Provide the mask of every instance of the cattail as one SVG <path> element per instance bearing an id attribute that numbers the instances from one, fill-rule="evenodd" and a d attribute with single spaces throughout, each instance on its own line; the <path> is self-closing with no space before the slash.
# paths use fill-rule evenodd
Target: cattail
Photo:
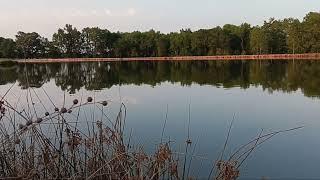
<path id="1" fill-rule="evenodd" d="M 78 104 L 79 100 L 78 102 L 78 99 L 74 99 L 73 102 L 74 105 Z"/>
<path id="2" fill-rule="evenodd" d="M 61 107 L 61 113 L 67 113 L 67 109 L 63 107 L 62 109 Z"/>
<path id="3" fill-rule="evenodd" d="M 54 111 L 55 109 L 55 112 L 57 112 L 59 111 L 59 108 L 55 107 Z"/>
<path id="4" fill-rule="evenodd" d="M 88 102 L 92 102 L 93 100 L 93 98 L 92 97 L 88 97 L 87 100 Z"/>
<path id="5" fill-rule="evenodd" d="M 49 116 L 50 115 L 49 112 L 45 112 L 45 116 Z"/>
<path id="6" fill-rule="evenodd" d="M 44 120 L 42 118 L 37 118 L 36 123 L 40 123 Z"/>
<path id="7" fill-rule="evenodd" d="M 20 124 L 18 126 L 19 129 L 23 129 L 25 126 L 26 125 Z"/>
<path id="8" fill-rule="evenodd" d="M 192 144 L 192 142 L 189 138 L 186 142 L 188 145 Z"/>
<path id="9" fill-rule="evenodd" d="M 103 106 L 107 106 L 108 104 L 108 102 L 107 101 L 103 101 L 102 104 Z"/>
<path id="10" fill-rule="evenodd" d="M 5 110 L 7 110 L 3 107 L 1 107 L 0 110 L 1 113 L 4 114 L 5 114 Z"/>
<path id="11" fill-rule="evenodd" d="M 68 136 L 70 135 L 71 131 L 69 128 L 66 128 L 65 132 L 66 132 Z"/>
<path id="12" fill-rule="evenodd" d="M 28 126 L 32 125 L 33 121 L 32 123 L 32 120 L 28 120 L 26 123 L 26 126 Z"/>

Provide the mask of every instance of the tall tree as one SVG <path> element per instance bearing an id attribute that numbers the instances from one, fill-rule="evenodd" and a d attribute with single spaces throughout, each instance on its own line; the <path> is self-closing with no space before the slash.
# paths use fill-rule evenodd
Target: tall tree
<path id="1" fill-rule="evenodd" d="M 285 53 L 286 53 L 288 48 L 286 43 L 287 39 L 286 40 L 287 36 L 285 29 L 282 22 L 274 19 L 275 18 L 271 18 L 269 21 L 265 21 L 263 26 L 262 27 L 262 28 L 265 33 L 266 38 L 268 43 L 268 53 L 274 54 Z"/>
<path id="2" fill-rule="evenodd" d="M 16 44 L 14 40 L 7 38 L 1 38 L 0 36 L 0 58 L 15 58 L 17 57 L 17 53 Z"/>
<path id="3" fill-rule="evenodd" d="M 170 42 L 170 46 L 169 48 L 171 55 L 175 56 L 179 56 L 192 55 L 191 39 L 192 33 L 190 29 L 185 29 L 187 30 L 182 29 L 181 31 L 180 29 L 180 33 L 171 33 L 169 34 Z"/>
<path id="4" fill-rule="evenodd" d="M 82 45 L 82 47 L 84 52 L 82 52 L 88 56 L 99 57 L 108 56 L 112 50 L 112 46 L 115 40 L 111 32 L 105 29 L 101 29 L 97 27 L 91 28 L 87 27 L 82 30 L 83 47 Z"/>
<path id="5" fill-rule="evenodd" d="M 241 54 L 245 54 L 249 53 L 250 49 L 249 51 L 250 45 L 250 39 L 251 25 L 247 23 L 243 23 L 243 25 L 242 23 L 238 29 L 237 34 L 241 41 Z"/>
<path id="6" fill-rule="evenodd" d="M 66 57 L 80 57 L 82 52 L 81 53 L 82 43 L 81 32 L 80 32 L 70 24 L 66 24 L 66 26 L 62 29 L 58 29 L 58 32 L 53 34 L 53 41 L 54 45 L 58 48 L 61 54 Z"/>
<path id="7" fill-rule="evenodd" d="M 320 13 L 316 12 L 311 12 L 305 16 L 303 21 L 302 23 L 304 31 L 303 42 L 305 48 L 305 52 L 320 52 Z"/>
<path id="8" fill-rule="evenodd" d="M 207 55 L 215 55 L 219 54 L 221 47 L 221 42 L 222 38 L 221 37 L 223 33 L 221 27 L 218 27 L 210 29 L 207 31 L 208 41 L 208 51 Z"/>
<path id="9" fill-rule="evenodd" d="M 303 53 L 304 51 L 303 42 L 304 31 L 302 27 L 302 25 L 298 19 L 288 18 L 286 19 L 284 19 L 283 22 L 282 22 L 285 27 L 287 36 L 287 41 L 288 53 L 293 53 L 291 54 L 299 53 Z"/>
<path id="10" fill-rule="evenodd" d="M 19 31 L 16 36 L 16 43 L 18 50 L 21 54 L 22 57 L 27 58 L 35 58 L 42 57 L 42 56 L 44 53 L 44 43 L 46 40 L 45 38 L 41 37 L 38 33 L 34 32 L 30 33 L 27 33 Z"/>
<path id="11" fill-rule="evenodd" d="M 268 39 L 267 41 L 266 35 L 264 31 L 261 27 L 257 26 L 251 30 L 250 39 L 250 49 L 252 54 L 259 54 L 268 53 Z"/>
<path id="12" fill-rule="evenodd" d="M 229 54 L 241 54 L 241 39 L 239 35 L 240 31 L 240 28 L 237 26 L 229 24 L 227 24 L 223 26 L 223 29 L 224 35 L 227 41 L 228 42 L 224 48 L 228 55 Z"/>
<path id="13" fill-rule="evenodd" d="M 206 30 L 202 29 L 192 33 L 191 42 L 191 46 L 192 50 L 191 50 L 193 55 L 207 55 L 208 53 L 208 48 L 209 50 L 208 44 L 209 46 L 208 40 L 209 42 L 208 30 Z"/>
<path id="14" fill-rule="evenodd" d="M 169 51 L 170 43 L 168 36 L 166 35 L 161 34 L 157 39 L 156 43 L 157 51 L 157 56 L 167 56 L 169 55 Z"/>

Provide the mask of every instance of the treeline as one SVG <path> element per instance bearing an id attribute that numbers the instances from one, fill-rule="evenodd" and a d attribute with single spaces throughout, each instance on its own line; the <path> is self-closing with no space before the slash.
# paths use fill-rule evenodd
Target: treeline
<path id="1" fill-rule="evenodd" d="M 161 56 L 180 56 L 193 55 L 197 56 L 206 55 L 228 55 L 251 54 L 311 53 L 316 53 L 320 51 L 320 13 L 316 12 L 309 12 L 300 23 L 299 19 L 289 18 L 281 20 L 270 19 L 261 26 L 251 26 L 250 24 L 244 23 L 238 26 L 229 24 L 209 29 L 202 29 L 193 32 L 189 29 L 185 29 L 177 32 L 166 34 L 152 30 L 145 32 L 136 31 L 131 33 L 111 32 L 106 29 L 101 29 L 97 27 L 91 28 L 85 28 L 80 31 L 76 28 L 68 24 L 54 33 L 51 41 L 35 32 L 30 33 L 18 32 L 15 39 L 0 38 L 0 58 L 53 58 L 76 57 L 138 57 Z"/>

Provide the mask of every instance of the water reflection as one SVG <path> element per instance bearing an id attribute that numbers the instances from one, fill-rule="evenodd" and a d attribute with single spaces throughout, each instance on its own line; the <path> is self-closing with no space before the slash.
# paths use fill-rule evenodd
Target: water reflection
<path id="1" fill-rule="evenodd" d="M 206 176 L 210 170 L 212 161 L 218 157 L 225 140 L 225 134 L 231 120 L 236 113 L 236 119 L 228 147 L 227 156 L 238 147 L 259 133 L 261 128 L 267 132 L 295 127 L 303 125 L 304 129 L 279 136 L 266 143 L 252 155 L 241 170 L 242 177 L 253 177 L 257 179 L 263 176 L 293 179 L 289 177 L 302 178 L 316 178 L 320 177 L 318 169 L 320 143 L 319 142 L 319 117 L 320 99 L 303 97 L 320 97 L 320 61 L 299 61 L 243 61 L 177 62 L 146 62 L 90 63 L 38 64 L 20 65 L 0 68 L 0 94 L 4 94 L 13 82 L 19 82 L 13 88 L 7 97 L 14 102 L 19 101 L 20 110 L 28 108 L 23 97 L 30 93 L 26 89 L 28 82 L 34 87 L 42 87 L 60 108 L 64 102 L 64 94 L 67 102 L 71 103 L 74 98 L 88 97 L 94 95 L 98 99 L 111 99 L 109 112 L 113 115 L 118 111 L 119 103 L 124 101 L 128 108 L 127 131 L 133 134 L 132 139 L 133 144 L 144 145 L 147 151 L 152 151 L 159 140 L 166 113 L 166 108 L 169 104 L 168 122 L 165 131 L 165 138 L 174 141 L 173 146 L 181 153 L 180 147 L 185 141 L 188 118 L 188 103 L 191 103 L 191 136 L 195 143 L 199 139 L 197 154 L 203 156 L 206 160 L 196 158 L 192 173 L 202 176 Z M 47 107 L 53 108 L 51 103 L 42 89 L 35 89 L 31 93 L 37 93 Z M 66 95 L 65 91 L 76 94 Z M 120 93 L 119 89 L 118 84 L 122 84 Z M 97 92 L 91 90 L 105 90 Z M 43 106 L 38 103 L 39 108 Z"/>
<path id="2" fill-rule="evenodd" d="M 51 79 L 55 80 L 56 85 L 70 93 L 74 93 L 83 87 L 88 90 L 98 90 L 120 84 L 136 84 L 134 85 L 148 84 L 154 86 L 159 83 L 165 82 L 180 83 L 184 86 L 188 86 L 194 83 L 202 85 L 211 85 L 224 88 L 239 87 L 246 89 L 252 86 L 260 86 L 265 90 L 272 92 L 276 90 L 287 92 L 295 91 L 301 89 L 305 96 L 312 97 L 320 97 L 320 62 L 316 61 L 291 60 L 287 61 L 230 61 L 178 62 L 124 62 L 104 63 L 100 62 L 94 63 L 75 63 L 37 64 L 19 65 L 12 67 L 6 67 L 0 68 L 0 83 L 1 85 L 17 81 L 22 88 L 27 88 L 27 80 L 32 87 L 40 87 Z"/>

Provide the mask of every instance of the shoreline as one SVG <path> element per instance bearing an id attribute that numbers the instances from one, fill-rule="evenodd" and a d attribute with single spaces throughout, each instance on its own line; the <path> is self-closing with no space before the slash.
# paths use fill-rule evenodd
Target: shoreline
<path id="1" fill-rule="evenodd" d="M 229 60 L 295 60 L 293 59 L 302 60 L 320 60 L 320 53 L 308 53 L 306 54 L 276 54 L 254 55 L 233 55 L 211 56 L 184 56 L 162 57 L 140 57 L 118 58 L 59 58 L 55 59 L 51 58 L 27 59 L 21 59 L 11 60 L 19 63 L 50 63 L 73 62 L 109 62 L 132 61 L 206 61 Z"/>

